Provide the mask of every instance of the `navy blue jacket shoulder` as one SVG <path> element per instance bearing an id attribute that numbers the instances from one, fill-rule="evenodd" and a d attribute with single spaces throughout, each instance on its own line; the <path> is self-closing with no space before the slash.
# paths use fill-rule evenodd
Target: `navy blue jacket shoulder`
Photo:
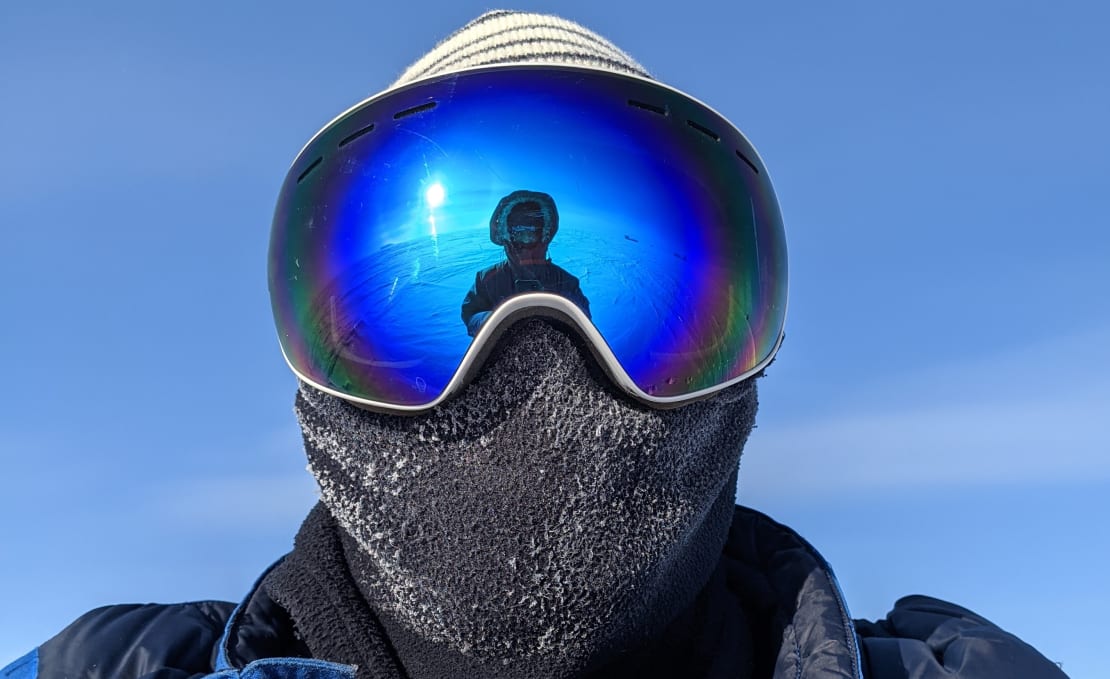
<path id="1" fill-rule="evenodd" d="M 771 628 L 762 635 L 776 651 L 766 664 L 772 679 L 860 678 L 875 679 L 931 678 L 960 679 L 1066 679 L 1066 674 L 1031 647 L 970 610 L 936 599 L 916 595 L 899 600 L 885 619 L 875 622 L 852 620 L 831 570 L 821 556 L 795 532 L 752 510 L 738 507 L 723 558 L 736 564 L 729 574 L 756 573 L 771 593 Z M 261 586 L 264 575 L 239 605 L 213 601 L 166 605 L 120 605 L 104 607 L 85 614 L 53 638 L 0 672 L 2 679 L 356 679 L 356 667 L 307 657 L 288 614 L 267 596 Z M 358 676 L 393 677 L 364 667 Z"/>

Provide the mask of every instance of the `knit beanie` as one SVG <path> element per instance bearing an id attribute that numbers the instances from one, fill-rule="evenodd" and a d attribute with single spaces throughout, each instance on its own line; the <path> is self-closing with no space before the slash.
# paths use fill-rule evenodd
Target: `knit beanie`
<path id="1" fill-rule="evenodd" d="M 644 67 L 608 40 L 576 23 L 555 16 L 502 10 L 495 10 L 484 14 L 455 32 L 410 66 L 389 88 L 395 88 L 423 78 L 468 68 L 501 64 L 534 63 L 576 65 L 645 77 L 650 77 Z"/>

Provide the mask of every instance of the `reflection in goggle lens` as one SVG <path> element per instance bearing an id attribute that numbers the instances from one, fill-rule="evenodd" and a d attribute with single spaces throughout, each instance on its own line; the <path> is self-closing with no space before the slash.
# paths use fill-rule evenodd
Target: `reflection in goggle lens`
<path id="1" fill-rule="evenodd" d="M 686 96 L 645 80 L 585 69 L 546 67 L 507 67 L 475 70 L 420 82 L 362 104 L 335 121 L 311 141 L 289 171 L 275 214 L 270 253 L 270 289 L 283 352 L 296 373 L 316 386 L 377 407 L 418 408 L 435 403 L 459 370 L 476 334 L 506 300 L 534 292 L 555 294 L 580 311 L 642 398 L 664 400 L 694 396 L 752 374 L 770 360 L 780 341 L 786 301 L 785 241 L 775 195 L 753 148 L 726 120 Z"/>

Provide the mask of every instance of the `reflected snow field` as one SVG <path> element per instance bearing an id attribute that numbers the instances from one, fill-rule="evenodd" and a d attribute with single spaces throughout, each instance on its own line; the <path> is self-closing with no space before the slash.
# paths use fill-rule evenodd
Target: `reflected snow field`
<path id="1" fill-rule="evenodd" d="M 314 304 L 321 343 L 315 349 L 327 365 L 360 364 L 405 372 L 411 387 L 422 393 L 430 389 L 437 391 L 444 389 L 471 343 L 459 309 L 479 272 L 505 259 L 504 249 L 491 243 L 485 226 L 386 245 L 330 283 Z M 602 236 L 603 230 L 564 222 L 549 249 L 550 260 L 578 278 L 583 292 L 589 300 L 594 323 L 616 354 L 649 341 L 659 326 L 659 319 L 670 314 L 663 306 L 683 297 L 683 282 L 679 277 L 685 255 L 657 242 L 641 241 L 636 235 Z"/>

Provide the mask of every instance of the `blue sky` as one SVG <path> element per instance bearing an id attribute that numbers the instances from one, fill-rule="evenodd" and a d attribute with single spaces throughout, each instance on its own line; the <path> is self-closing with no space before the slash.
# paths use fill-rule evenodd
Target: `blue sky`
<path id="1" fill-rule="evenodd" d="M 1076 677 L 1098 677 L 1110 592 L 1104 573 L 1110 548 L 1104 523 L 1110 509 L 1110 130 L 1110 50 L 1103 35 L 1110 15 L 1103 2 L 772 3 L 593 3 L 517 3 L 517 8 L 559 12 L 606 35 L 664 80 L 712 105 L 747 133 L 772 171 L 787 226 L 792 272 L 787 341 L 761 385 L 761 419 L 742 460 L 740 500 L 794 526 L 830 558 L 857 617 L 881 617 L 899 595 L 922 592 L 958 601 L 1024 637 Z M 285 551 L 314 494 L 291 409 L 294 382 L 279 354 L 266 295 L 265 250 L 273 205 L 287 166 L 305 141 L 336 114 L 384 86 L 433 43 L 489 6 L 457 0 L 419 3 L 184 3 L 4 3 L 0 11 L 0 128 L 6 131 L 0 169 L 2 350 L 8 387 L 0 394 L 0 461 L 6 471 L 0 515 L 0 665 L 24 653 L 88 609 L 107 602 L 239 598 L 260 570 Z"/>

